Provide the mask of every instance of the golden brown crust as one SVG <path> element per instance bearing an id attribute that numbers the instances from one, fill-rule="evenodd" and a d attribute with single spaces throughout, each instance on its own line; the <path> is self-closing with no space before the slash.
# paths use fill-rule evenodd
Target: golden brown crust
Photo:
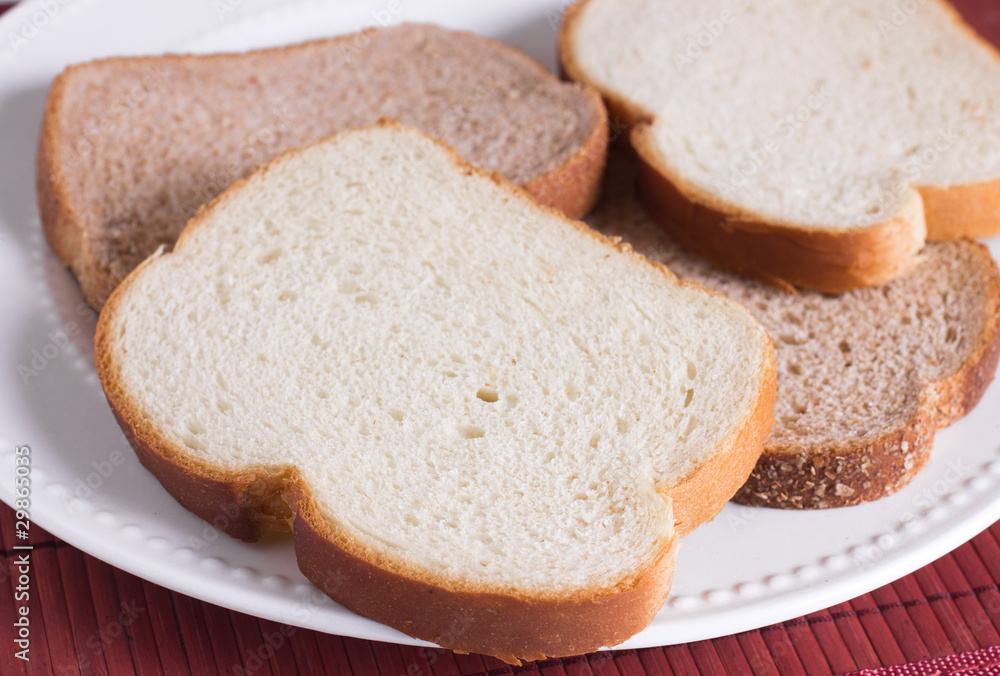
<path id="1" fill-rule="evenodd" d="M 679 536 L 684 537 L 700 525 L 714 518 L 746 481 L 757 464 L 761 455 L 760 451 L 773 426 L 773 411 L 776 394 L 776 364 L 772 348 L 766 362 L 765 383 L 751 415 L 736 431 L 733 439 L 724 444 L 729 450 L 715 455 L 668 489 L 673 503 L 676 529 Z"/>
<path id="2" fill-rule="evenodd" d="M 586 5 L 589 0 L 577 0 L 564 12 L 557 36 L 557 56 L 561 73 L 570 80 L 585 84 L 598 91 L 603 98 L 611 121 L 619 127 L 616 131 L 615 138 L 627 137 L 630 129 L 637 124 L 652 121 L 652 116 L 646 111 L 615 92 L 603 89 L 591 81 L 576 59 L 575 52 L 571 45 L 572 35 Z"/>
<path id="3" fill-rule="evenodd" d="M 983 182 L 945 186 L 916 186 L 924 200 L 928 235 L 929 240 L 948 240 L 960 238 L 982 238 L 1000 234 L 1000 179 Z M 944 0 L 939 0 L 937 4 L 949 13 L 953 22 L 964 32 L 969 39 L 992 54 L 995 61 L 1000 62 L 1000 53 L 994 45 L 979 35 L 973 27 L 968 24 L 957 10 Z"/>
<path id="4" fill-rule="evenodd" d="M 113 292 L 99 318 L 95 341 L 96 361 L 101 382 L 113 411 L 141 460 L 183 506 L 235 537 L 251 540 L 270 530 L 293 528 L 301 571 L 312 581 L 344 606 L 412 635 L 458 650 L 490 654 L 509 661 L 576 654 L 619 643 L 646 626 L 660 609 L 671 584 L 677 534 L 666 540 L 647 564 L 610 589 L 582 589 L 550 596 L 516 590 L 498 591 L 417 571 L 372 552 L 318 512 L 298 471 L 292 467 L 257 469 L 234 473 L 197 461 L 168 441 L 146 421 L 120 382 L 109 326 L 131 284 L 156 257 L 149 258 Z M 715 516 L 744 475 L 743 468 L 759 453 L 770 426 L 775 387 L 773 349 L 768 341 L 762 345 L 767 357 L 754 409 L 712 459 L 680 483 L 685 528 Z M 176 243 L 180 248 L 189 234 L 206 222 L 215 205 L 232 198 L 250 178 L 240 180 L 198 211 Z M 645 257 L 550 208 L 539 206 L 578 230 L 647 264 Z M 446 148 L 456 164 L 466 172 L 486 176 L 516 196 L 528 199 L 524 190 L 464 163 L 454 151 L 428 137 L 428 141 Z M 271 166 L 296 151 L 288 151 L 254 173 L 266 173 Z M 663 265 L 655 265 L 671 283 L 680 283 Z M 698 491 L 703 491 L 707 506 L 698 506 Z M 401 126 L 385 120 L 380 126 Z"/>
<path id="5" fill-rule="evenodd" d="M 599 199 L 608 146 L 608 135 L 607 112 L 599 94 L 589 86 L 585 90 L 598 116 L 598 121 L 585 143 L 567 161 L 546 173 L 531 180 L 522 187 L 541 204 L 557 209 L 571 219 L 581 218 L 593 208 Z"/>
<path id="6" fill-rule="evenodd" d="M 990 236 L 1000 232 L 1000 180 L 944 187 L 914 186 L 925 202 L 922 214 L 911 206 L 889 220 L 861 227 L 829 228 L 778 222 L 740 209 L 694 187 L 664 165 L 649 138 L 648 127 L 655 122 L 654 114 L 639 107 L 619 93 L 597 85 L 578 62 L 571 42 L 574 28 L 589 0 L 579 0 L 566 11 L 557 40 L 561 69 L 570 79 L 591 85 L 602 92 L 612 120 L 620 120 L 631 129 L 630 138 L 641 160 L 641 182 L 644 205 L 679 244 L 720 266 L 744 273 L 784 288 L 802 286 L 828 292 L 840 292 L 879 284 L 899 277 L 914 266 L 924 239 L 947 239 Z M 956 23 L 975 41 L 1000 57 L 993 46 L 980 38 L 947 3 L 939 2 L 951 12 Z"/>
<path id="7" fill-rule="evenodd" d="M 958 185 L 946 187 L 922 186 L 917 188 L 923 199 L 927 225 L 927 239 L 932 240 L 948 240 L 962 238 L 986 238 L 1000 233 L 1000 180 L 979 183 Z"/>
<path id="8" fill-rule="evenodd" d="M 60 147 L 59 124 L 66 80 L 74 69 L 86 68 L 91 64 L 86 63 L 68 67 L 54 79 L 46 103 L 36 160 L 37 197 L 44 235 L 61 262 L 77 277 L 84 299 L 98 311 L 121 280 L 96 258 L 90 239 L 100 236 L 75 206 L 57 158 Z M 571 218 L 580 218 L 594 206 L 599 198 L 608 142 L 607 114 L 599 93 L 584 85 L 576 85 L 585 91 L 595 116 L 594 127 L 584 143 L 570 158 L 546 172 L 528 181 L 523 187 L 542 204 L 558 209 Z M 114 57 L 100 60 L 101 63 L 145 63 L 152 67 L 159 63 L 198 60 L 224 61 L 241 58 L 243 54 L 167 55 L 144 57 Z M 540 77 L 553 78 L 552 74 L 541 65 L 520 51 L 498 40 L 475 36 L 495 49 L 536 69 Z M 355 34 L 259 50 L 253 53 L 285 52 L 310 49 L 321 43 L 352 40 Z"/>
<path id="9" fill-rule="evenodd" d="M 936 431 L 964 417 L 975 407 L 994 378 L 1000 356 L 1000 273 L 987 248 L 976 243 L 984 274 L 988 279 L 988 295 L 982 311 L 986 321 L 975 350 L 957 372 L 928 385 L 912 418 L 899 429 L 887 433 L 875 440 L 860 445 L 842 444 L 835 448 L 821 449 L 805 449 L 787 446 L 766 447 L 750 477 L 733 499 L 737 502 L 750 505 L 786 508 L 814 509 L 847 506 L 871 501 L 893 493 L 906 485 L 927 464 Z"/>
<path id="10" fill-rule="evenodd" d="M 393 570 L 399 567 L 360 546 L 354 539 L 317 513 L 306 491 L 298 485 L 291 503 L 295 505 L 294 533 L 297 558 L 301 571 L 327 594 L 347 608 L 411 635 L 455 650 L 491 655 L 510 663 L 591 652 L 603 646 L 618 644 L 646 627 L 660 609 L 669 590 L 676 549 L 676 537 L 670 539 L 647 568 L 612 589 L 591 594 L 577 592 L 565 598 L 544 598 L 522 593 L 500 593 L 458 588 L 421 576 Z"/>
<path id="11" fill-rule="evenodd" d="M 640 198 L 653 219 L 679 244 L 719 266 L 752 276 L 781 287 L 802 286 L 832 293 L 872 286 L 895 279 L 914 267 L 925 236 L 922 210 L 915 196 L 899 216 L 873 225 L 846 229 L 830 228 L 809 228 L 772 222 L 763 217 L 734 209 L 695 189 L 664 166 L 648 139 L 648 125 L 640 124 L 633 129 L 631 139 L 640 163 L 638 186 Z"/>

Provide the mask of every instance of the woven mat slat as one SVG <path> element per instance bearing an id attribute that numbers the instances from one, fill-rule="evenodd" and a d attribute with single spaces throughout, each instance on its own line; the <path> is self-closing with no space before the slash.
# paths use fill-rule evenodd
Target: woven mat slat
<path id="1" fill-rule="evenodd" d="M 410 646 L 398 645 L 397 649 L 403 669 L 399 672 L 401 676 L 432 676 L 433 672 L 426 650 L 415 646 Z"/>
<path id="2" fill-rule="evenodd" d="M 916 572 L 912 577 L 922 595 L 934 600 L 929 604 L 947 635 L 953 652 L 964 652 L 978 648 L 982 639 L 987 646 L 999 639 L 989 619 L 973 595 L 964 596 L 957 593 L 959 589 L 969 589 L 968 582 L 952 557 L 948 556 L 937 566 L 928 566 Z M 955 580 L 955 593 L 943 582 L 942 573 Z M 977 625 L 974 632 L 973 625 Z"/>
<path id="3" fill-rule="evenodd" d="M 230 670 L 238 674 L 241 666 L 245 671 L 262 676 L 272 676 L 283 672 L 274 670 L 274 662 L 273 658 L 276 652 L 270 641 L 266 639 L 256 618 L 252 616 L 237 612 L 227 612 L 236 644 L 235 655 L 231 655 L 231 665 Z M 283 646 L 285 638 L 279 634 L 277 638 L 271 637 L 272 641 L 279 640 Z M 292 657 L 288 651 L 279 651 L 284 655 Z M 211 618 L 206 619 L 211 622 Z"/>
<path id="4" fill-rule="evenodd" d="M 141 676 L 165 676 L 157 641 L 157 636 L 149 608 L 140 579 L 109 566 L 103 566 L 95 559 L 90 560 L 94 562 L 91 568 L 92 580 L 96 579 L 93 569 L 99 567 L 110 568 L 113 572 L 113 583 L 117 590 L 122 609 L 119 619 L 125 627 L 125 633 L 116 640 L 126 643 L 135 672 Z M 140 646 L 150 646 L 150 653 L 147 658 Z M 170 671 L 166 676 L 172 676 L 177 672 Z"/>
<path id="5" fill-rule="evenodd" d="M 674 676 L 674 673 L 663 650 L 639 651 L 639 660 L 644 670 L 638 673 L 648 676 Z"/>
<path id="6" fill-rule="evenodd" d="M 630 674 L 642 673 L 642 663 L 637 651 L 616 651 L 607 653 L 607 655 L 611 656 L 611 660 L 603 662 L 595 662 L 595 660 L 591 660 L 591 667 L 595 676 L 626 676 Z M 610 666 L 603 666 L 609 662 Z M 613 665 L 614 670 L 610 669 Z"/>
<path id="7" fill-rule="evenodd" d="M 784 623 L 761 628 L 760 632 L 779 672 L 784 675 L 793 675 L 806 674 L 805 668 L 796 650 L 793 642 Z"/>
<path id="8" fill-rule="evenodd" d="M 87 575 L 85 559 L 86 555 L 72 547 L 64 547 L 53 550 L 61 573 L 68 617 L 77 660 L 81 671 L 86 674 L 108 674 L 104 651 L 98 639 L 99 630 L 95 610 L 95 602 L 90 590 L 90 583 Z M 114 593 L 113 590 L 104 590 L 101 594 Z M 50 638 L 59 639 L 64 638 L 57 635 Z M 48 553 L 43 548 L 38 554 Z"/>
<path id="9" fill-rule="evenodd" d="M 463 672 L 460 668 L 452 652 L 432 649 L 424 649 L 427 655 L 427 659 L 431 667 L 430 673 L 436 676 L 463 676 Z"/>
<path id="10" fill-rule="evenodd" d="M 342 640 L 348 663 L 352 673 L 357 676 L 361 674 L 381 674 L 373 654 L 372 649 L 375 643 L 349 637 L 343 637 Z"/>
<path id="11" fill-rule="evenodd" d="M 379 667 L 379 671 L 382 676 L 389 676 L 402 675 L 406 673 L 406 666 L 400 654 L 399 646 L 395 644 L 376 642 L 372 642 L 372 653 Z"/>
<path id="12" fill-rule="evenodd" d="M 881 615 L 902 652 L 906 661 L 917 661 L 929 659 L 933 657 L 916 628 L 909 614 L 892 585 L 888 585 L 871 593 L 870 597 L 876 606 L 880 606 Z"/>
<path id="13" fill-rule="evenodd" d="M 32 655 L 28 673 L 47 673 L 39 663 L 47 663 L 51 670 L 67 676 L 79 673 L 68 608 L 56 549 L 51 547 L 35 548 L 31 553 L 32 581 L 32 596 L 30 606 L 32 625 Z"/>
<path id="14" fill-rule="evenodd" d="M 852 612 L 856 614 L 864 632 L 870 641 L 879 659 L 879 664 L 897 664 L 907 662 L 906 657 L 889 626 L 887 620 L 879 611 L 870 594 L 866 594 L 848 602 Z"/>
<path id="15" fill-rule="evenodd" d="M 922 591 L 918 582 L 913 577 L 909 576 L 892 583 L 892 588 L 902 603 L 909 618 L 927 650 L 932 657 L 936 657 L 956 652 L 957 648 L 952 646 L 951 642 L 934 609 L 933 603 Z"/>
<path id="16" fill-rule="evenodd" d="M 697 673 L 698 667 L 690 648 L 690 645 L 675 645 L 673 646 L 667 646 L 662 649 L 666 656 L 672 671 L 676 674 L 680 674 Z"/>
<path id="17" fill-rule="evenodd" d="M 834 606 L 827 610 L 839 634 L 856 665 L 857 670 L 882 664 L 871 642 L 870 638 L 849 603 L 845 602 Z"/>
<path id="18" fill-rule="evenodd" d="M 94 605 L 94 612 L 97 624 L 97 631 L 87 638 L 88 648 L 91 644 L 102 652 L 110 674 L 137 673 L 129 647 L 132 642 L 129 630 L 135 619 L 144 612 L 138 599 L 122 596 L 119 588 L 115 581 L 114 569 L 89 556 L 84 556 L 83 561 Z"/>
<path id="19" fill-rule="evenodd" d="M 179 620 L 176 612 L 172 593 L 161 586 L 143 580 L 139 580 L 153 632 L 153 642 L 149 644 L 136 644 L 136 650 L 145 653 L 143 661 L 152 660 L 154 652 L 159 661 L 163 671 L 168 676 L 190 676 L 191 672 L 189 667 L 187 654 L 181 637 Z M 126 573 L 121 573 L 121 577 L 134 577 Z"/>
<path id="20" fill-rule="evenodd" d="M 523 671 L 519 668 L 518 674 L 525 676 L 529 676 L 533 674 L 540 676 L 567 676 L 567 669 L 563 662 L 553 662 L 528 665 Z M 500 669 L 491 669 L 486 673 L 495 674 L 513 673 L 512 669 L 507 667 Z"/>
<path id="21" fill-rule="evenodd" d="M 314 656 L 318 662 L 318 654 L 314 641 L 306 647 L 311 647 L 311 651 L 308 655 L 300 656 L 293 641 L 297 634 L 306 633 L 300 628 L 286 625 L 269 620 L 253 618 L 252 616 L 243 615 L 257 624 L 259 632 L 263 639 L 262 647 L 253 646 L 266 657 L 270 663 L 272 673 L 278 675 L 289 673 L 311 673 L 299 666 L 299 662 Z M 285 649 L 287 643 L 288 649 Z"/>
<path id="22" fill-rule="evenodd" d="M 483 657 L 478 655 L 459 655 L 457 654 L 452 657 L 463 676 L 479 674 L 487 672 L 487 667 Z"/>
<path id="23" fill-rule="evenodd" d="M 316 640 L 315 633 L 298 628 L 292 627 L 289 633 L 289 647 L 297 667 L 297 673 L 306 674 L 315 674 L 324 673 L 323 658 Z M 345 668 L 344 673 L 349 673 Z"/>
<path id="24" fill-rule="evenodd" d="M 996 624 L 1000 617 L 1000 591 L 993 582 L 985 566 L 973 546 L 966 546 L 946 556 L 929 567 L 929 572 L 921 571 L 920 579 L 933 574 L 940 580 L 957 607 L 961 610 L 962 618 L 978 646 L 995 645 L 1000 643 L 1000 629 Z"/>
<path id="25" fill-rule="evenodd" d="M 733 672 L 746 673 L 750 671 L 750 664 L 737 637 L 733 636 L 726 636 L 714 640 L 713 642 L 719 657 L 729 672 Z"/>
<path id="26" fill-rule="evenodd" d="M 222 669 L 229 665 L 217 664 L 204 614 L 201 609 L 204 604 L 189 597 L 179 594 L 171 594 L 181 642 L 181 648 L 186 656 L 190 670 L 192 676 L 210 676 L 216 673 L 222 673 Z"/>
<path id="27" fill-rule="evenodd" d="M 835 673 L 840 673 L 855 670 L 859 668 L 845 640 L 834 621 L 829 611 L 825 609 L 806 616 L 807 626 L 815 638 L 816 644 L 822 652 L 830 669 Z"/>
<path id="28" fill-rule="evenodd" d="M 322 662 L 331 674 L 349 676 L 352 672 L 342 637 L 312 632 L 314 635 L 318 651 Z"/>
<path id="29" fill-rule="evenodd" d="M 814 617 L 810 618 L 805 618 L 801 621 L 793 621 L 784 623 L 788 639 L 807 673 L 814 675 L 834 674 L 834 671 L 819 641 L 819 637 L 816 631 L 816 625 L 821 623 Z"/>
<path id="30" fill-rule="evenodd" d="M 688 644 L 693 658 L 699 669 L 699 672 L 708 676 L 725 676 L 726 671 L 720 656 L 713 641 L 705 640 Z"/>
<path id="31" fill-rule="evenodd" d="M 769 676 L 778 674 L 777 666 L 760 631 L 755 630 L 738 634 L 736 637 L 742 648 L 745 656 L 754 674 Z"/>
<path id="32" fill-rule="evenodd" d="M 200 604 L 199 609 L 202 614 L 217 667 L 223 673 L 235 673 L 238 667 L 246 668 L 248 665 L 243 662 L 237 633 L 234 626 L 238 614 L 212 604 Z M 271 676 L 269 667 L 265 664 L 257 666 L 257 671 L 263 672 L 262 676 Z"/>

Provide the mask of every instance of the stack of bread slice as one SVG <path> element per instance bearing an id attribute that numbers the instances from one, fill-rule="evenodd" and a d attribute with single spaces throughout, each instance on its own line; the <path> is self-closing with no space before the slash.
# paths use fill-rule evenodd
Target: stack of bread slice
<path id="1" fill-rule="evenodd" d="M 677 245 L 643 209 L 636 194 L 637 163 L 624 153 L 612 153 L 602 204 L 586 220 L 604 234 L 621 238 L 651 260 L 662 263 L 682 279 L 697 282 L 742 304 L 760 321 L 774 341 L 778 371 L 774 426 L 757 466 L 734 499 L 746 504 L 785 508 L 825 508 L 852 505 L 884 497 L 902 488 L 927 464 L 936 430 L 957 421 L 975 406 L 994 377 L 1000 352 L 1000 271 L 985 245 L 966 240 L 929 243 L 912 271 L 881 285 L 832 295 L 804 289 L 795 294 L 717 267 Z"/>
<path id="2" fill-rule="evenodd" d="M 471 163 L 501 175 L 534 195 L 541 202 L 578 218 L 591 208 L 597 197 L 607 141 L 606 113 L 598 95 L 588 88 L 559 81 L 537 62 L 499 41 L 429 25 L 402 25 L 364 33 L 239 54 L 162 56 L 105 59 L 69 67 L 55 79 L 48 96 L 38 151 L 39 206 L 47 239 L 60 259 L 73 271 L 88 302 L 98 310 L 123 277 L 161 245 L 170 246 L 200 206 L 280 152 L 312 143 L 336 132 L 390 118 L 418 127 L 449 144 Z"/>
<path id="3" fill-rule="evenodd" d="M 896 492 L 926 464 L 935 430 L 970 411 L 992 379 L 1000 350 L 1000 273 L 984 246 L 955 238 L 1000 231 L 992 211 L 1000 185 L 1000 95 L 984 84 L 1000 75 L 997 58 L 939 0 L 929 0 L 901 27 L 919 39 L 878 35 L 888 0 L 846 2 L 583 0 L 569 10 L 558 40 L 564 70 L 580 84 L 559 82 L 527 57 L 497 42 L 432 26 L 405 26 L 353 36 L 237 55 L 112 59 L 71 67 L 56 79 L 47 103 L 38 156 L 38 198 L 46 237 L 101 314 L 96 341 L 98 369 L 109 403 L 140 459 L 180 503 L 208 521 L 226 510 L 229 535 L 247 540 L 291 528 L 302 572 L 345 607 L 445 647 L 494 655 L 509 661 L 575 654 L 619 643 L 649 624 L 669 590 L 678 539 L 715 516 L 730 497 L 754 505 L 813 509 L 854 504 Z M 575 220 L 596 203 L 609 135 L 601 93 L 636 153 L 616 158 L 590 228 Z"/>
<path id="4" fill-rule="evenodd" d="M 621 642 L 650 623 L 670 587 L 676 538 L 715 516 L 752 470 L 772 424 L 775 370 L 772 341 L 743 307 L 693 284 L 681 283 L 667 269 L 533 201 L 527 194 L 462 162 L 451 150 L 412 129 L 389 124 L 347 132 L 280 157 L 223 193 L 187 225 L 173 252 L 149 258 L 113 293 L 100 315 L 95 346 L 99 375 L 112 408 L 143 463 L 183 505 L 209 521 L 230 506 L 227 533 L 251 540 L 272 529 L 293 529 L 301 570 L 345 607 L 446 647 L 489 654 L 511 661 L 581 653 Z"/>

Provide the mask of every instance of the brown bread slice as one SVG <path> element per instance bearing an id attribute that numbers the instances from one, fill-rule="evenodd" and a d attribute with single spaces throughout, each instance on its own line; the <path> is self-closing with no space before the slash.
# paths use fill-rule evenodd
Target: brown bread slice
<path id="1" fill-rule="evenodd" d="M 964 417 L 976 404 L 995 375 L 1000 347 L 1000 272 L 986 247 L 966 240 L 928 244 L 915 270 L 885 285 L 832 295 L 807 290 L 794 294 L 714 267 L 676 245 L 643 211 L 634 194 L 635 165 L 616 153 L 610 162 L 604 200 L 588 220 L 605 234 L 622 237 L 642 254 L 665 265 L 682 279 L 696 281 L 745 305 L 765 327 L 775 343 L 779 377 L 774 426 L 754 471 L 735 499 L 746 504 L 786 508 L 824 508 L 852 505 L 886 496 L 906 485 L 927 462 L 936 430 Z"/>
<path id="2" fill-rule="evenodd" d="M 498 41 L 428 25 L 407 25 L 244 54 L 106 59 L 69 67 L 55 79 L 48 97 L 38 151 L 38 202 L 45 234 L 59 258 L 75 273 L 87 302 L 100 309 L 112 290 L 135 266 L 162 245 L 171 246 L 189 217 L 226 187 L 278 153 L 313 142 L 338 131 L 393 117 L 442 139 L 472 163 L 524 187 L 541 202 L 578 218 L 596 201 L 607 141 L 606 114 L 598 95 L 583 86 L 561 82 L 530 57 Z"/>

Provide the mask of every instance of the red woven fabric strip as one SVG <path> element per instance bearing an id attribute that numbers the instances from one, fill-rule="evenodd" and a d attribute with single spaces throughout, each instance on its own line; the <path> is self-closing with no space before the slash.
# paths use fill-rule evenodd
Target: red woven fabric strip
<path id="1" fill-rule="evenodd" d="M 920 662 L 852 672 L 846 676 L 945 676 L 1000 675 L 1000 646 L 992 646 L 987 648 Z"/>

